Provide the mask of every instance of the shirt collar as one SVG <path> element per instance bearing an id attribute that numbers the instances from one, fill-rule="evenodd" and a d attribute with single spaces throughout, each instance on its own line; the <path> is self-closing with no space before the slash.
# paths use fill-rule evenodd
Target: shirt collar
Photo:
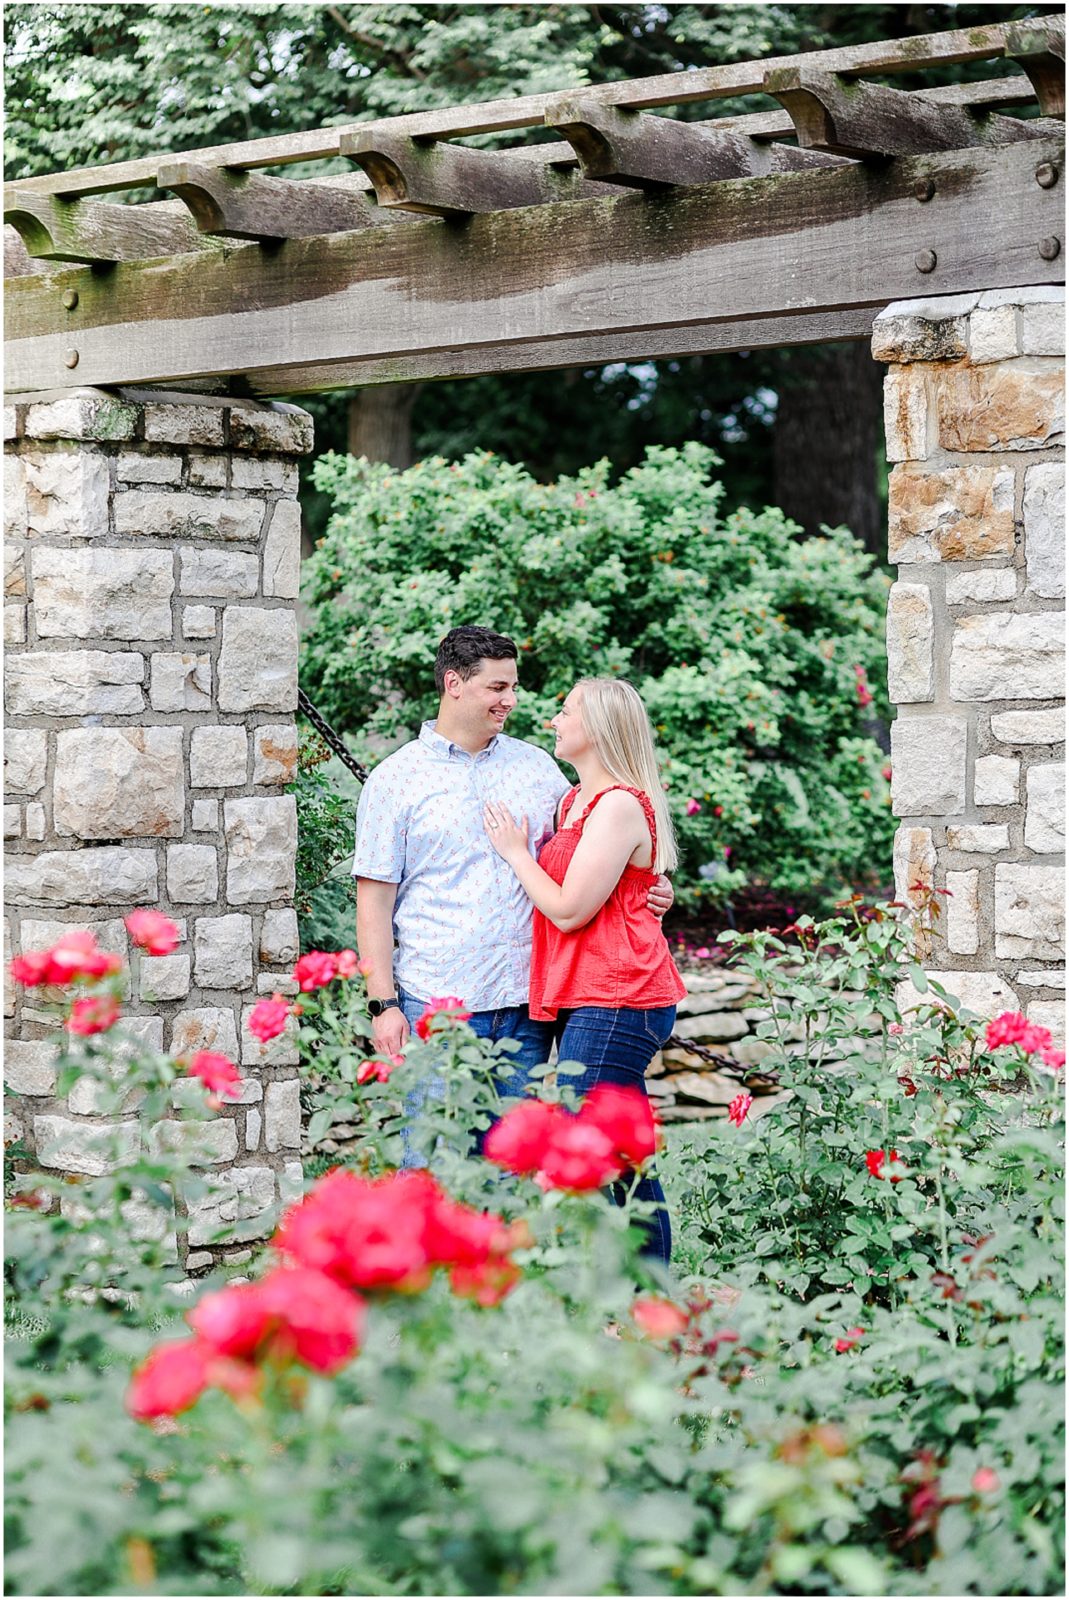
<path id="1" fill-rule="evenodd" d="M 419 735 L 420 742 L 426 745 L 433 754 L 440 759 L 450 759 L 461 758 L 471 760 L 483 759 L 489 755 L 498 743 L 499 735 L 494 735 L 485 748 L 474 757 L 465 749 L 441 735 L 436 729 L 432 720 L 422 723 Z"/>

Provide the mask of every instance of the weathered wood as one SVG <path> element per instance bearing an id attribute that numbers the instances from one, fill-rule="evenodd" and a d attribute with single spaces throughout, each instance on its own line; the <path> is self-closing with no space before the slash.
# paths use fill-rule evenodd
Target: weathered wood
<path id="1" fill-rule="evenodd" d="M 474 215 L 595 196 L 608 192 L 603 186 L 586 183 L 578 173 L 528 161 L 517 161 L 506 153 L 497 153 L 434 142 L 419 143 L 404 136 L 378 136 L 373 126 L 342 137 L 339 153 L 358 164 L 372 182 L 379 206 L 386 210 L 401 209 L 416 213 L 442 217 Z"/>
<path id="2" fill-rule="evenodd" d="M 426 377 L 447 366 L 457 349 L 481 352 L 482 370 L 494 370 L 505 354 L 554 340 L 574 339 L 577 360 L 596 361 L 605 336 L 653 334 L 667 328 L 883 304 L 894 299 L 1064 280 L 1064 253 L 1048 262 L 1036 242 L 1062 234 L 1061 194 L 1035 182 L 1036 163 L 1062 161 L 1063 140 L 1040 141 L 679 189 L 664 195 L 615 194 L 612 198 L 499 212 L 454 227 L 436 219 L 288 243 L 269 253 L 248 247 L 148 264 L 121 264 L 104 277 L 73 268 L 46 282 L 22 277 L 8 284 L 8 383 L 14 390 L 69 384 L 66 352 L 77 349 L 79 384 L 149 383 L 224 373 L 255 374 L 262 390 L 274 370 L 315 372 L 348 360 L 408 361 L 421 354 Z M 57 290 L 78 289 L 78 312 L 64 314 Z M 923 275 L 915 262 L 921 252 L 935 252 L 937 266 Z M 934 187 L 934 200 L 918 203 L 920 185 Z"/>
<path id="3" fill-rule="evenodd" d="M 668 185 L 690 185 L 836 163 L 833 157 L 756 140 L 727 130 L 603 106 L 581 94 L 563 96 L 546 108 L 546 124 L 564 133 L 577 156 L 586 177 L 638 188 L 656 188 Z"/>
<path id="4" fill-rule="evenodd" d="M 4 220 L 19 232 L 30 258 L 101 265 L 180 254 L 197 247 L 196 234 L 187 217 L 170 209 L 165 215 L 157 208 L 79 200 L 65 201 L 53 195 L 31 193 L 20 187 L 4 186 Z"/>
<path id="5" fill-rule="evenodd" d="M 767 73 L 764 90 L 783 104 L 793 121 L 801 147 L 857 158 L 872 156 L 888 157 L 1034 139 L 1050 132 L 1028 121 L 978 116 L 960 106 L 933 104 L 896 89 L 845 79 L 837 75 L 790 67 Z"/>
<path id="6" fill-rule="evenodd" d="M 742 63 L 597 85 L 583 92 L 602 104 L 637 110 L 761 93 L 766 72 L 785 65 L 861 75 L 916 71 L 924 67 L 997 58 L 1004 54 L 1007 24 L 993 25 Z M 378 133 L 417 138 L 442 139 L 542 125 L 546 105 L 558 96 L 558 91 L 456 107 L 446 107 L 385 119 L 373 125 Z M 185 153 L 185 158 L 201 165 L 252 169 L 337 156 L 341 136 L 370 127 L 365 121 L 346 125 L 227 144 Z M 85 196 L 153 184 L 160 155 L 22 180 L 19 184 L 41 193 Z M 1051 19 L 1041 18 L 1029 25 L 1039 30 Z"/>
<path id="7" fill-rule="evenodd" d="M 184 160 L 161 162 L 155 180 L 158 187 L 176 194 L 188 209 L 199 233 L 248 240 L 286 240 L 354 230 L 374 225 L 372 210 L 360 194 L 310 182 L 298 182 L 203 166 Z"/>
<path id="8" fill-rule="evenodd" d="M 1064 119 L 1065 111 L 1065 37 L 1064 18 L 1052 17 L 1008 25 L 1005 55 L 1023 67 L 1033 87 L 1043 115 Z"/>

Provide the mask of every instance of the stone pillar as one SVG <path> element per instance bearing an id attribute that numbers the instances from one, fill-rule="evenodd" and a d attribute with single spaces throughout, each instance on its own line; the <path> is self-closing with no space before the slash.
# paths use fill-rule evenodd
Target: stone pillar
<path id="1" fill-rule="evenodd" d="M 889 691 L 899 713 L 892 730 L 893 808 L 901 822 L 895 844 L 896 894 L 915 903 L 918 882 L 950 891 L 924 964 L 973 1010 L 1020 1009 L 1064 1039 L 1063 859 L 1064 839 L 1064 289 L 1036 287 L 892 304 L 874 322 L 873 355 L 889 365 L 885 400 L 889 482 L 889 558 L 900 574 L 890 593 L 887 620 Z"/>
<path id="2" fill-rule="evenodd" d="M 220 1221 L 236 1221 L 254 1238 L 281 1190 L 298 1181 L 300 1133 L 295 1047 L 285 1035 L 264 1050 L 243 1025 L 256 996 L 287 987 L 286 971 L 298 953 L 294 904 L 296 801 L 284 791 L 296 766 L 297 626 L 300 524 L 296 458 L 312 446 L 311 419 L 297 408 L 197 395 L 81 390 L 21 400 L 5 409 L 6 464 L 5 591 L 5 835 L 7 840 L 5 954 L 46 947 L 66 925 L 91 927 L 104 947 L 127 956 L 132 976 L 125 1023 L 153 1046 L 184 1055 L 204 1047 L 219 1050 L 247 1069 L 240 1102 L 223 1113 L 217 1158 L 229 1198 L 191 1219 L 190 1246 L 202 1245 Z M 55 1099 L 55 1020 L 26 992 L 7 987 L 5 1073 L 15 1128 L 43 1165 L 78 1173 L 95 1170 L 84 1142 L 99 1123 L 83 1084 L 65 1102 Z M 157 907 L 178 922 L 183 940 L 174 955 L 152 959 L 129 947 L 122 917 L 136 906 Z"/>

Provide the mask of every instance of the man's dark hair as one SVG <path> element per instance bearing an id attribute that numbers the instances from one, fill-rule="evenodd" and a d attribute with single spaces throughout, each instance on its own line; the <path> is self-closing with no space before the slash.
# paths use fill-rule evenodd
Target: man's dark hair
<path id="1" fill-rule="evenodd" d="M 455 671 L 464 681 L 473 676 L 481 660 L 518 659 L 518 650 L 513 640 L 486 627 L 471 625 L 453 628 L 439 644 L 434 669 L 436 687 L 439 694 L 443 694 L 446 671 Z"/>

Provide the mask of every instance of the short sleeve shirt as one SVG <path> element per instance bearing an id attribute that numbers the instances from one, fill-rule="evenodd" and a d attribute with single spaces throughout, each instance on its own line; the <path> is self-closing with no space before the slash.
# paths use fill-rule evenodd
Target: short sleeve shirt
<path id="1" fill-rule="evenodd" d="M 570 787 L 550 755 L 531 744 L 499 733 L 475 756 L 452 743 L 426 722 L 417 738 L 389 756 L 368 776 L 358 807 L 353 874 L 398 885 L 394 914 L 397 985 L 419 1000 L 454 993 L 474 1012 L 527 1003 L 531 960 L 532 904 L 515 874 L 493 849 L 484 829 L 483 808 L 490 799 L 505 804 L 516 818 L 527 815 L 532 856 L 554 832 L 557 803 Z"/>

